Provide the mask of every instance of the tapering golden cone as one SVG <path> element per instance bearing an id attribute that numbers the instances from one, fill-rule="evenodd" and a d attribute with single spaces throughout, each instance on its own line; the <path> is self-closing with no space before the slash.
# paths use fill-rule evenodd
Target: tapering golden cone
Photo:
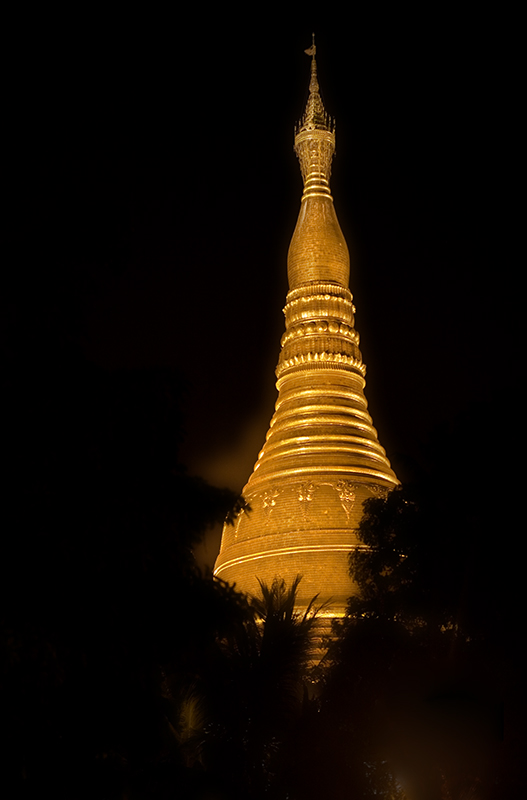
<path id="1" fill-rule="evenodd" d="M 338 221 L 329 186 L 331 164 L 335 149 L 335 131 L 320 98 L 315 58 L 313 53 L 309 99 L 295 138 L 295 149 L 300 163 L 304 188 L 299 215 L 288 253 L 289 290 L 284 311 L 286 326 L 276 373 L 278 397 L 267 437 L 243 494 L 250 510 L 240 512 L 233 526 L 225 524 L 214 574 L 250 594 L 259 594 L 259 580 L 271 585 L 275 577 L 283 578 L 290 586 L 298 574 L 302 576 L 296 600 L 299 608 L 305 608 L 317 593 L 317 604 L 325 604 L 323 616 L 342 616 L 348 598 L 355 590 L 348 571 L 348 553 L 361 545 L 356 534 L 366 498 L 387 494 L 398 483 L 368 413 L 365 395 L 365 369 L 354 324 L 355 309 L 349 286 L 350 263 L 348 249 Z"/>

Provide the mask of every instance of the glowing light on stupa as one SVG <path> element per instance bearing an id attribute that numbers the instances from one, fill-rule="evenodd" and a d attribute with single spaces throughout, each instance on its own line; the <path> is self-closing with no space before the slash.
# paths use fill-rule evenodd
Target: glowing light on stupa
<path id="1" fill-rule="evenodd" d="M 240 513 L 234 526 L 224 526 L 220 552 L 215 567 L 215 575 L 235 584 L 240 591 L 258 594 L 258 578 L 270 585 L 276 575 L 291 585 L 297 573 L 303 575 L 296 603 L 304 608 L 315 594 L 319 595 L 318 603 L 330 601 L 324 613 L 334 617 L 342 614 L 353 587 L 348 571 L 348 553 L 360 544 L 356 536 L 364 499 L 388 493 L 398 482 L 382 447 L 368 411 L 364 393 L 365 371 L 354 321 L 355 308 L 349 288 L 350 262 L 348 249 L 337 218 L 329 184 L 332 160 L 335 150 L 335 124 L 326 114 L 319 92 L 315 45 L 307 53 L 312 56 L 310 90 L 305 112 L 296 130 L 294 147 L 300 163 L 304 187 L 298 219 L 288 253 L 289 290 L 284 311 L 286 328 L 276 371 L 278 398 L 265 443 L 242 494 L 252 510 Z"/>

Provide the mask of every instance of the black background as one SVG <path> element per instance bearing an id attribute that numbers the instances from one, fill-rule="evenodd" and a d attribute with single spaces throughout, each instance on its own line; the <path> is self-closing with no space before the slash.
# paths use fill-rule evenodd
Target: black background
<path id="1" fill-rule="evenodd" d="M 245 16 L 227 9 L 186 11 L 183 16 L 152 11 L 135 14 L 84 10 L 13 20 L 5 28 L 3 156 L 6 196 L 4 232 L 7 309 L 16 308 L 33 336 L 32 321 L 47 303 L 49 316 L 81 337 L 87 358 L 107 368 L 169 367 L 180 375 L 186 435 L 181 455 L 190 470 L 239 491 L 250 472 L 274 408 L 274 373 L 283 325 L 287 250 L 299 207 L 302 181 L 293 149 L 293 126 L 302 113 L 308 94 L 310 30 L 316 29 L 319 78 L 326 110 L 337 119 L 337 150 L 331 181 L 337 212 L 352 255 L 351 287 L 357 308 L 356 322 L 368 371 L 366 393 L 381 440 L 397 468 L 399 454 L 413 454 L 435 425 L 482 401 L 493 406 L 501 420 L 520 386 L 522 281 L 519 239 L 519 109 L 514 17 L 457 6 L 415 12 L 408 9 L 349 8 L 344 19 L 305 14 L 298 25 L 270 13 Z"/>

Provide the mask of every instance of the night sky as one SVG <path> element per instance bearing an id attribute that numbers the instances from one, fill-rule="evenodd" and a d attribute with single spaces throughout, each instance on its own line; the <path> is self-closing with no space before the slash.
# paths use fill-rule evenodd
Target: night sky
<path id="1" fill-rule="evenodd" d="M 188 13 L 184 20 L 157 15 L 98 17 L 75 11 L 75 16 L 37 19 L 13 27 L 4 76 L 7 140 L 3 148 L 7 211 L 3 238 L 8 251 L 3 278 L 16 274 L 29 319 L 49 281 L 55 284 L 57 324 L 78 324 L 87 357 L 105 368 L 174 367 L 182 380 L 186 435 L 181 454 L 190 471 L 239 491 L 249 475 L 265 435 L 275 402 L 274 373 L 283 326 L 287 249 L 299 209 L 302 183 L 293 147 L 293 126 L 302 114 L 308 93 L 310 31 L 316 30 L 319 79 L 325 108 L 337 122 L 337 150 L 331 183 L 339 220 L 352 254 L 351 284 L 367 377 L 366 394 L 378 433 L 397 471 L 402 456 L 415 454 L 433 427 L 478 403 L 493 403 L 503 420 L 520 387 L 520 256 L 517 244 L 520 135 L 513 20 L 437 7 L 423 15 L 350 8 L 345 24 L 313 17 L 293 26 L 268 14 L 248 22 L 232 12 Z M 81 313 L 68 307 L 71 285 L 85 297 Z"/>

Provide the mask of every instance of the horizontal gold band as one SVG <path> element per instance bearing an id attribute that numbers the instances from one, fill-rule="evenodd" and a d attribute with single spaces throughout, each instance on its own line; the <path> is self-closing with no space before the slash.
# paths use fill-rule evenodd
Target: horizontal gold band
<path id="1" fill-rule="evenodd" d="M 312 466 L 300 467 L 268 473 L 260 476 L 257 471 L 260 464 L 256 464 L 255 471 L 251 477 L 251 488 L 254 489 L 254 484 L 263 482 L 267 480 L 271 480 L 275 481 L 280 478 L 297 477 L 303 475 L 317 475 L 322 474 L 329 477 L 334 474 L 352 476 L 356 479 L 359 477 L 368 478 L 375 478 L 386 483 L 393 487 L 397 486 L 399 482 L 396 478 L 386 472 L 356 465 L 318 466 Z"/>
<path id="2" fill-rule="evenodd" d="M 242 556 L 225 561 L 215 568 L 214 575 L 219 576 L 221 572 L 232 566 L 259 560 L 278 556 L 291 555 L 314 552 L 314 553 L 327 552 L 328 554 L 335 553 L 346 553 L 359 548 L 350 543 L 340 545 L 336 544 L 331 546 L 325 545 L 309 545 L 275 549 L 267 551 L 258 551 L 245 556 Z M 359 549 L 367 549 L 363 547 Z"/>
<path id="3" fill-rule="evenodd" d="M 323 197 L 333 202 L 332 196 L 330 193 L 318 192 L 308 190 L 303 193 L 302 197 L 302 201 L 309 198 L 316 197 Z"/>

